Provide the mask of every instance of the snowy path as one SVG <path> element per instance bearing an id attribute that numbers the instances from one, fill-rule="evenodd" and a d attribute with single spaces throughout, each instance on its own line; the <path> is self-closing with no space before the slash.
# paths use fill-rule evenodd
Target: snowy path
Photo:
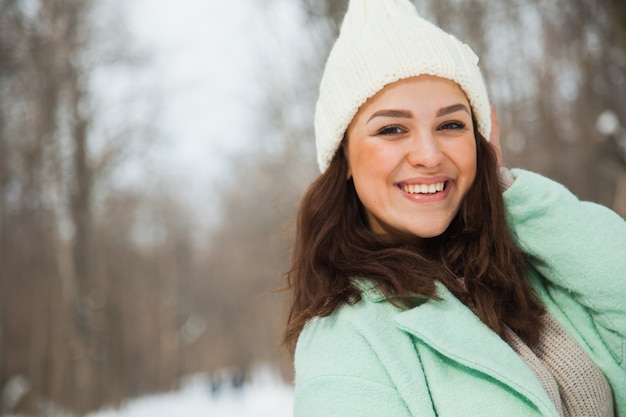
<path id="1" fill-rule="evenodd" d="M 240 390 L 228 390 L 214 397 L 206 384 L 192 384 L 179 391 L 165 394 L 145 397 L 131 401 L 118 410 L 105 410 L 90 414 L 85 417 L 170 417 L 174 416 L 201 417 L 292 417 L 293 387 L 275 382 L 267 381 L 257 381 L 245 386 Z"/>

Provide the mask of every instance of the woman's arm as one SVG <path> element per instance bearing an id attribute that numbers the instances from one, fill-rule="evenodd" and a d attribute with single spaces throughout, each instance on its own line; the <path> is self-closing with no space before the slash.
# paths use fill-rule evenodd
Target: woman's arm
<path id="1" fill-rule="evenodd" d="M 504 193 L 508 221 L 515 239 L 536 270 L 553 285 L 565 291 L 568 296 L 585 307 L 595 322 L 599 333 L 607 336 L 605 341 L 614 340 L 616 335 L 623 341 L 626 337 L 626 222 L 614 212 L 601 205 L 580 201 L 563 186 L 540 175 L 521 170 L 512 170 L 515 181 Z"/>
<path id="2" fill-rule="evenodd" d="M 505 168 L 500 147 L 498 120 L 492 106 L 492 132 L 490 141 L 498 156 L 500 182 L 503 186 L 508 221 L 515 239 L 523 251 L 529 255 L 532 264 L 542 275 L 554 284 L 567 290 L 592 311 L 605 317 L 600 321 L 626 336 L 626 265 L 626 222 L 618 215 L 606 207 L 588 202 L 582 202 L 562 185 L 540 175 L 522 170 L 509 171 Z"/>

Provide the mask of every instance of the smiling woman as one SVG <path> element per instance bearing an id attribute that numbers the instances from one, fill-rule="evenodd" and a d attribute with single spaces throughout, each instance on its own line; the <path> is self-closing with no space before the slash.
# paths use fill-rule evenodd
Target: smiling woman
<path id="1" fill-rule="evenodd" d="M 499 147 L 499 132 L 474 53 L 465 44 L 419 17 L 409 0 L 351 0 L 339 37 L 327 61 L 316 109 L 315 124 L 318 163 L 322 173 L 311 185 L 300 204 L 292 266 L 287 279 L 293 295 L 284 341 L 295 353 L 296 387 L 295 416 L 316 416 L 626 416 L 626 370 L 623 360 L 626 332 L 625 279 L 626 226 L 621 218 L 606 208 L 578 201 L 569 191 L 538 174 L 504 168 Z"/>

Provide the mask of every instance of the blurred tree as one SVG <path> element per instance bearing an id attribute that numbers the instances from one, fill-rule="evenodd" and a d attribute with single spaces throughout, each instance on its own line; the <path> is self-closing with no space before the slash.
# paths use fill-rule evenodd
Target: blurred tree
<path id="1" fill-rule="evenodd" d="M 118 158 L 123 154 L 122 142 L 128 147 L 133 141 L 129 135 L 107 137 L 97 133 L 96 94 L 91 83 L 96 70 L 112 64 L 132 63 L 122 31 L 114 30 L 105 38 L 96 39 L 96 12 L 93 2 L 86 0 L 60 0 L 25 2 L 2 0 L 0 4 L 0 176 L 0 353 L 0 384 L 4 397 L 18 391 L 10 401 L 3 403 L 2 413 L 20 410 L 45 414 L 43 404 L 56 403 L 82 413 L 109 400 L 107 387 L 112 384 L 107 361 L 111 341 L 107 339 L 106 280 L 97 270 L 98 256 L 95 216 L 96 186 L 106 180 Z M 13 391 L 13 381 L 22 381 L 23 390 Z"/>
<path id="2" fill-rule="evenodd" d="M 288 266 L 291 237 L 289 230 L 299 196 L 317 170 L 313 159 L 312 118 L 318 78 L 310 74 L 321 74 L 322 60 L 328 41 L 324 33 L 295 40 L 287 34 L 275 30 L 276 22 L 283 18 L 294 17 L 273 15 L 272 8 L 267 8 L 267 34 L 272 37 L 272 49 L 268 50 L 267 61 L 258 64 L 265 70 L 260 77 L 267 93 L 261 103 L 255 131 L 262 132 L 261 140 L 250 140 L 250 150 L 233 161 L 233 170 L 219 188 L 221 221 L 209 237 L 204 271 L 208 271 L 202 284 L 204 289 L 191 297 L 204 297 L 203 314 L 207 319 L 207 330 L 198 343 L 209 348 L 214 354 L 205 359 L 212 362 L 210 368 L 233 366 L 248 370 L 259 362 L 277 363 L 287 372 L 291 365 L 285 352 L 276 349 L 283 324 L 283 295 L 270 292 L 283 286 L 282 275 Z M 284 66 L 276 65 L 275 54 L 283 54 L 291 50 L 288 62 L 282 62 Z M 319 17 L 307 22 L 331 30 L 327 20 Z M 303 18 L 299 10 L 295 8 L 296 18 Z M 300 48 L 300 42 L 306 42 L 307 48 Z"/>

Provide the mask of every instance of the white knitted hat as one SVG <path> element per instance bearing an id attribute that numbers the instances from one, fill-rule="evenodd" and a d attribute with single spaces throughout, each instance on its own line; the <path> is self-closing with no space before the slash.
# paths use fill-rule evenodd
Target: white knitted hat
<path id="1" fill-rule="evenodd" d="M 315 115 L 315 129 L 318 165 L 322 173 L 327 169 L 339 146 L 348 126 L 362 104 L 386 85 L 402 79 L 425 74 L 446 78 L 457 83 L 467 95 L 480 133 L 488 140 L 491 127 L 489 102 L 485 86 L 478 65 L 478 58 L 469 46 L 419 16 L 410 0 L 351 0 L 344 18 L 339 36 L 329 56 L 322 79 Z"/>

